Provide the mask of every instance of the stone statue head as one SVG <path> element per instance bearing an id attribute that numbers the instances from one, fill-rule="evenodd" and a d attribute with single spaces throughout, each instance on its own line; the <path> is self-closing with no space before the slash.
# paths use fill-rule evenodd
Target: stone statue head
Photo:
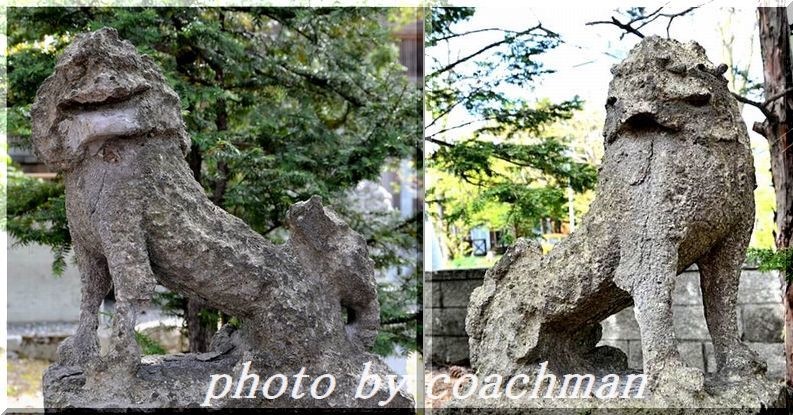
<path id="1" fill-rule="evenodd" d="M 726 65 L 715 66 L 710 63 L 702 46 L 694 42 L 684 44 L 675 40 L 653 36 L 647 38 L 632 49 L 626 59 L 612 68 L 613 79 L 610 84 L 606 105 L 607 115 L 604 130 L 606 147 L 619 136 L 637 136 L 649 132 L 695 134 L 694 140 L 712 141 L 736 139 L 735 124 L 742 124 L 738 107 L 727 86 L 728 82 L 723 75 L 727 69 Z"/>
<path id="2" fill-rule="evenodd" d="M 64 172 L 73 169 L 86 159 L 97 153 L 108 140 L 122 139 L 145 140 L 152 137 L 176 140 L 185 155 L 190 142 L 181 117 L 179 97 L 167 84 L 151 59 L 138 53 L 133 45 L 120 39 L 115 29 L 104 28 L 94 32 L 78 36 L 64 51 L 58 59 L 54 72 L 39 88 L 32 110 L 32 140 L 38 156 L 53 169 Z"/>
<path id="3" fill-rule="evenodd" d="M 306 201 L 297 203 L 290 207 L 287 214 L 287 221 L 290 231 L 290 242 L 301 245 L 305 250 L 320 253 L 314 258 L 325 259 L 324 263 L 319 265 L 324 272 L 344 274 L 354 272 L 364 275 L 371 275 L 374 271 L 373 262 L 368 256 L 368 248 L 366 242 L 362 236 L 355 232 L 333 211 L 322 206 L 320 197 L 315 195 Z"/>

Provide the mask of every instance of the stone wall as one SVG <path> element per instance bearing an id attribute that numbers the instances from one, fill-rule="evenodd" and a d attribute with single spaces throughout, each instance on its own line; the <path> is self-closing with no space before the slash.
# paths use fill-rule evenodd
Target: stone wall
<path id="1" fill-rule="evenodd" d="M 459 364 L 468 365 L 468 338 L 465 332 L 465 319 L 469 297 L 472 291 L 482 283 L 486 269 L 460 269 L 458 270 L 444 270 L 426 273 L 424 288 L 424 307 L 425 353 L 434 365 Z"/>
<path id="2" fill-rule="evenodd" d="M 75 322 L 79 320 L 80 300 L 80 280 L 79 273 L 71 255 L 67 259 L 67 266 L 62 275 L 55 277 L 52 272 L 53 254 L 48 247 L 36 244 L 25 246 L 14 246 L 14 240 L 9 237 L 7 255 L 7 312 L 7 321 L 9 325 L 20 323 Z"/>
<path id="3" fill-rule="evenodd" d="M 426 351 L 434 365 L 468 364 L 468 341 L 465 331 L 465 318 L 468 299 L 472 290 L 481 284 L 486 269 L 467 269 L 463 270 L 444 270 L 426 274 L 425 295 L 425 311 Z M 768 364 L 769 376 L 778 379 L 783 379 L 785 366 L 782 335 L 783 321 L 783 308 L 781 300 L 781 282 L 776 273 L 764 273 L 747 266 L 742 272 L 738 301 L 738 314 L 742 340 L 761 355 Z M 680 352 L 688 364 L 710 372 L 715 371 L 715 364 L 712 346 L 705 322 L 697 269 L 694 267 L 679 275 L 673 299 L 675 320 L 675 333 L 680 342 Z M 603 321 L 603 338 L 601 343 L 619 347 L 628 355 L 630 368 L 640 369 L 642 360 L 639 330 L 631 307 Z"/>

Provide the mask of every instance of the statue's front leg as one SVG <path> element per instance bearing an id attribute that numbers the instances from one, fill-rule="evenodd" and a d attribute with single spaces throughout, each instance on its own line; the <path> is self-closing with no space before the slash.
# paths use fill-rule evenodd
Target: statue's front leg
<path id="1" fill-rule="evenodd" d="M 116 305 L 108 355 L 103 359 L 107 368 L 113 367 L 124 373 L 134 373 L 140 363 L 141 351 L 135 336 L 136 313 L 151 299 L 156 283 L 150 264 L 144 234 L 139 221 L 129 214 L 117 216 L 104 224 L 102 245 L 106 256 L 115 291 Z"/>
<path id="2" fill-rule="evenodd" d="M 634 300 L 634 311 L 640 330 L 643 358 L 644 374 L 648 377 L 651 389 L 662 399 L 701 393 L 704 389 L 704 375 L 699 369 L 688 367 L 684 364 L 677 348 L 678 344 L 674 331 L 672 304 L 672 296 L 678 264 L 678 245 L 662 235 L 663 228 L 652 218 L 643 219 L 637 216 L 632 223 L 635 227 L 622 234 L 620 244 L 620 263 L 615 274 L 615 283 L 621 288 L 629 292 Z"/>
<path id="3" fill-rule="evenodd" d="M 737 299 L 741 270 L 753 224 L 752 218 L 747 218 L 743 225 L 745 229 L 733 233 L 714 247 L 703 257 L 698 260 L 700 271 L 700 282 L 703 296 L 704 312 L 709 332 L 713 342 L 716 365 L 719 372 L 727 377 L 765 373 L 768 367 L 753 350 L 740 341 L 737 319 Z"/>

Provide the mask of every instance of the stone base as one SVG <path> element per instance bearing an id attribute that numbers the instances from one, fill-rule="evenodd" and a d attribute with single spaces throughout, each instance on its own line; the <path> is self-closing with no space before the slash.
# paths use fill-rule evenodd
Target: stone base
<path id="1" fill-rule="evenodd" d="M 354 356 L 344 356 L 331 352 L 305 363 L 305 375 L 297 392 L 303 392 L 305 396 L 295 399 L 291 397 L 295 383 L 295 376 L 301 367 L 274 369 L 247 357 L 238 347 L 222 342 L 217 346 L 213 341 L 213 351 L 207 353 L 145 356 L 134 376 L 121 374 L 116 370 L 98 370 L 87 373 L 80 367 L 55 364 L 48 368 L 43 379 L 44 408 L 199 408 L 206 399 L 212 375 L 229 374 L 233 382 L 225 398 L 211 400 L 210 408 L 404 408 L 412 411 L 415 403 L 405 391 L 401 391 L 387 404 L 380 406 L 379 402 L 388 400 L 390 396 L 386 376 L 395 376 L 379 357 L 367 353 Z M 369 374 L 379 375 L 382 380 L 380 389 L 369 399 L 355 399 L 355 393 L 367 362 L 371 363 Z M 326 399 L 315 399 L 310 396 L 312 382 L 323 374 L 332 374 L 337 384 L 332 392 Z M 289 383 L 285 391 L 279 398 L 265 399 L 262 390 L 266 380 L 277 373 L 285 375 Z M 233 398 L 246 361 L 251 361 L 248 373 L 259 375 L 259 382 L 253 398 L 247 398 L 254 380 L 245 381 L 239 398 Z M 275 378 L 267 390 L 276 396 L 281 387 L 281 379 Z M 317 394 L 321 396 L 330 383 L 327 377 L 317 385 Z M 223 391 L 226 382 L 222 378 L 213 389 L 219 393 Z M 371 391 L 370 385 L 364 391 Z"/>
<path id="2" fill-rule="evenodd" d="M 679 413 L 684 414 L 757 414 L 769 408 L 784 408 L 785 387 L 783 383 L 770 381 L 760 376 L 732 383 L 719 379 L 714 373 L 705 378 L 705 393 L 689 394 L 681 393 L 673 397 L 649 396 L 643 399 L 628 398 L 602 399 L 593 398 L 541 399 L 532 399 L 526 398 L 513 400 L 505 398 L 495 399 L 487 399 L 471 398 L 463 400 L 452 400 L 446 403 L 440 413 L 444 414 L 511 414 L 534 414 L 541 415 L 557 413 L 562 414 L 578 413 L 659 414 Z"/>

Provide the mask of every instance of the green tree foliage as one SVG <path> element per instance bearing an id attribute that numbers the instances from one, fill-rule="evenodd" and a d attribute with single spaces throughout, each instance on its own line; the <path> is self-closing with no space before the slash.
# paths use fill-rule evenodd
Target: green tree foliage
<path id="1" fill-rule="evenodd" d="M 135 337 L 137 342 L 141 348 L 142 355 L 163 355 L 167 354 L 166 350 L 155 340 L 143 333 L 135 331 Z"/>
<path id="2" fill-rule="evenodd" d="M 415 158 L 420 144 L 420 91 L 408 79 L 400 63 L 393 33 L 394 18 L 405 17 L 405 10 L 362 8 L 11 8 L 8 12 L 8 78 L 9 136 L 24 143 L 30 135 L 29 111 L 39 85 L 52 72 L 57 55 L 77 33 L 109 26 L 159 63 L 168 82 L 181 97 L 184 120 L 193 141 L 188 163 L 213 202 L 247 222 L 254 230 L 276 241 L 283 239 L 285 213 L 291 204 L 317 194 L 344 213 L 344 193 L 364 179 L 376 179 L 384 168 L 399 159 Z M 16 175 L 9 185 L 9 231 L 21 243 L 36 242 L 51 246 L 56 254 L 56 268 L 62 268 L 62 258 L 71 246 L 63 206 L 63 186 L 58 182 L 43 182 Z M 367 229 L 370 244 L 379 254 L 378 266 L 384 268 L 399 263 L 395 251 L 416 250 L 417 219 L 383 221 L 378 229 Z M 404 295 L 383 295 L 384 309 L 402 317 L 414 316 L 416 278 L 405 278 L 404 287 L 389 288 Z M 411 349 L 416 347 L 416 318 L 402 325 L 390 326 L 389 336 L 407 339 Z"/>
<path id="3" fill-rule="evenodd" d="M 572 156 L 569 139 L 550 134 L 548 128 L 559 121 L 569 119 L 583 104 L 577 97 L 558 103 L 541 100 L 528 100 L 513 92 L 517 89 L 527 90 L 544 74 L 553 72 L 540 63 L 538 57 L 561 42 L 558 35 L 539 24 L 519 31 L 496 28 L 473 28 L 465 23 L 475 15 L 471 8 L 433 8 L 428 15 L 427 28 L 428 56 L 432 57 L 426 84 L 425 98 L 430 116 L 426 123 L 425 140 L 438 148 L 428 158 L 428 170 L 437 180 L 427 186 L 427 200 L 438 204 L 429 211 L 440 217 L 445 226 L 452 254 L 462 254 L 463 239 L 474 226 L 485 225 L 492 230 L 508 230 L 506 243 L 514 236 L 533 236 L 532 231 L 543 217 L 558 220 L 566 218 L 567 186 L 580 193 L 594 187 L 596 177 L 595 167 Z M 465 43 L 466 50 L 459 49 L 461 39 L 472 40 Z M 488 34 L 487 41 L 481 41 L 482 34 Z"/>
<path id="4" fill-rule="evenodd" d="M 784 271 L 788 282 L 793 282 L 793 253 L 793 249 L 780 249 L 780 250 L 760 248 L 749 248 L 747 255 L 747 261 L 756 264 L 760 271 Z"/>
<path id="5" fill-rule="evenodd" d="M 6 225 L 7 231 L 15 237 L 17 243 L 21 244 L 38 243 L 51 247 L 54 254 L 53 269 L 56 275 L 60 275 L 66 266 L 66 256 L 71 248 L 71 240 L 66 219 L 64 187 L 61 181 L 45 181 L 28 177 L 21 173 L 10 165 L 7 186 L 8 196 L 6 210 L 8 218 Z"/>

